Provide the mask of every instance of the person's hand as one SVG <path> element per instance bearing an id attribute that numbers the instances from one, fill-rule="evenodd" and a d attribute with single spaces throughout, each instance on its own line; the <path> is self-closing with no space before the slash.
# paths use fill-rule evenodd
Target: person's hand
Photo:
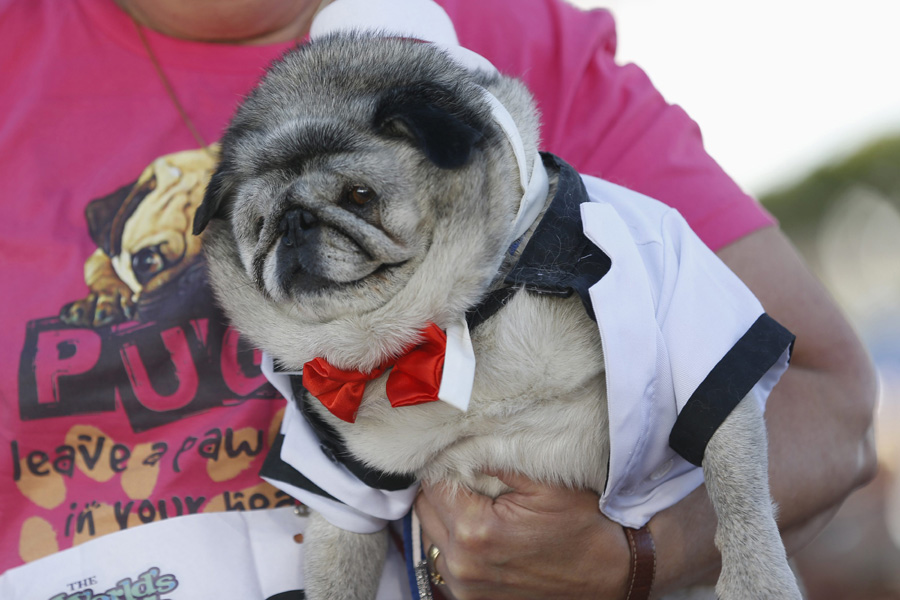
<path id="1" fill-rule="evenodd" d="M 606 518 L 599 512 L 597 495 L 592 492 L 563 489 L 537 484 L 523 477 L 509 474 L 495 474 L 513 490 L 494 499 L 467 491 L 451 495 L 443 485 L 423 486 L 415 505 L 423 530 L 424 548 L 433 544 L 441 551 L 434 567 L 448 585 L 439 587 L 442 594 L 461 600 L 484 598 L 492 600 L 534 598 L 609 598 L 617 600 L 625 597 L 630 553 L 622 527 Z"/>

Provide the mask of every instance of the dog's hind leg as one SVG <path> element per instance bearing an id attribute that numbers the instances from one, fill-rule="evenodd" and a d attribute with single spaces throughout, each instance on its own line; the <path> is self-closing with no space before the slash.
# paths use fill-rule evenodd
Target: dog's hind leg
<path id="1" fill-rule="evenodd" d="M 710 440 L 704 455 L 703 468 L 708 493 L 718 518 L 715 542 L 722 556 L 722 570 L 716 586 L 717 595 L 722 600 L 801 599 L 795 577 L 789 566 L 775 519 L 775 511 L 769 491 L 766 431 L 761 409 L 754 398 L 749 396 L 743 399 Z"/>
<path id="2" fill-rule="evenodd" d="M 371 534 L 360 534 L 347 531 L 334 526 L 318 513 L 312 512 L 303 538 L 305 595 L 308 600 L 373 600 L 376 596 L 386 557 L 388 542 L 387 530 Z"/>

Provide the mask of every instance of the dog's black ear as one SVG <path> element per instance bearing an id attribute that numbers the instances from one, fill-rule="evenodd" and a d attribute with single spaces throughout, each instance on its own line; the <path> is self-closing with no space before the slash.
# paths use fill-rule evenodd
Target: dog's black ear
<path id="1" fill-rule="evenodd" d="M 133 182 L 120 188 L 114 192 L 106 196 L 92 200 L 85 209 L 85 217 L 87 222 L 89 234 L 96 245 L 108 255 L 112 254 L 111 241 L 114 236 L 113 229 L 117 224 L 123 226 L 126 219 L 132 214 L 136 207 L 134 202 L 128 200 L 134 200 L 137 195 L 133 192 L 138 182 Z"/>
<path id="2" fill-rule="evenodd" d="M 85 214 L 90 236 L 100 249 L 110 256 L 118 255 L 123 250 L 121 246 L 125 225 L 137 209 L 143 200 L 156 189 L 157 181 L 154 174 L 148 178 L 139 180 L 127 185 L 104 197 L 92 200 L 85 209 Z"/>
<path id="3" fill-rule="evenodd" d="M 477 116 L 453 105 L 451 93 L 433 86 L 411 86 L 392 90 L 383 95 L 375 112 L 374 123 L 376 130 L 387 135 L 409 138 L 438 167 L 446 169 L 458 168 L 468 163 L 473 150 L 483 137 L 483 126 Z"/>
<path id="4" fill-rule="evenodd" d="M 221 216 L 221 212 L 231 203 L 233 191 L 233 179 L 224 166 L 220 165 L 211 178 L 207 186 L 203 200 L 195 214 L 193 224 L 193 234 L 198 235 L 202 233 L 212 219 Z"/>

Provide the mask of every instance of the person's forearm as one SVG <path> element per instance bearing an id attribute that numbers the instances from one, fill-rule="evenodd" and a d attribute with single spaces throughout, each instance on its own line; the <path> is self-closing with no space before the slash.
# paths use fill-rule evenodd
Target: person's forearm
<path id="1" fill-rule="evenodd" d="M 798 367 L 779 385 L 778 394 L 773 396 L 767 415 L 770 452 L 770 484 L 772 493 L 779 507 L 778 520 L 790 552 L 804 545 L 805 530 L 816 524 L 816 517 L 822 513 L 834 511 L 852 491 L 868 482 L 874 474 L 876 465 L 872 432 L 871 411 L 864 408 L 869 403 L 859 401 L 873 395 L 865 376 L 854 381 Z M 854 397 L 854 402 L 845 401 L 849 397 Z"/>
<path id="2" fill-rule="evenodd" d="M 769 444 L 771 490 L 780 507 L 779 525 L 785 532 L 801 526 L 817 515 L 838 505 L 855 489 L 866 483 L 874 476 L 876 467 L 872 428 L 877 392 L 877 379 L 871 362 L 859 339 L 829 295 L 804 265 L 792 246 L 776 227 L 755 233 L 720 251 L 719 255 L 754 292 L 770 315 L 797 335 L 791 366 L 768 399 L 766 415 Z"/>

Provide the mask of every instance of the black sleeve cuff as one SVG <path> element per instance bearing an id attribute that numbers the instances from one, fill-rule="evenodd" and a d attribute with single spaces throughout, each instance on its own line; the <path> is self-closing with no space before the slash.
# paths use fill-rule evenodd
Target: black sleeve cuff
<path id="1" fill-rule="evenodd" d="M 700 466 L 708 443 L 718 428 L 737 405 L 793 345 L 795 336 L 764 312 L 759 318 L 713 369 L 696 390 L 680 413 L 670 435 L 669 444 L 680 455 L 693 464 Z"/>

